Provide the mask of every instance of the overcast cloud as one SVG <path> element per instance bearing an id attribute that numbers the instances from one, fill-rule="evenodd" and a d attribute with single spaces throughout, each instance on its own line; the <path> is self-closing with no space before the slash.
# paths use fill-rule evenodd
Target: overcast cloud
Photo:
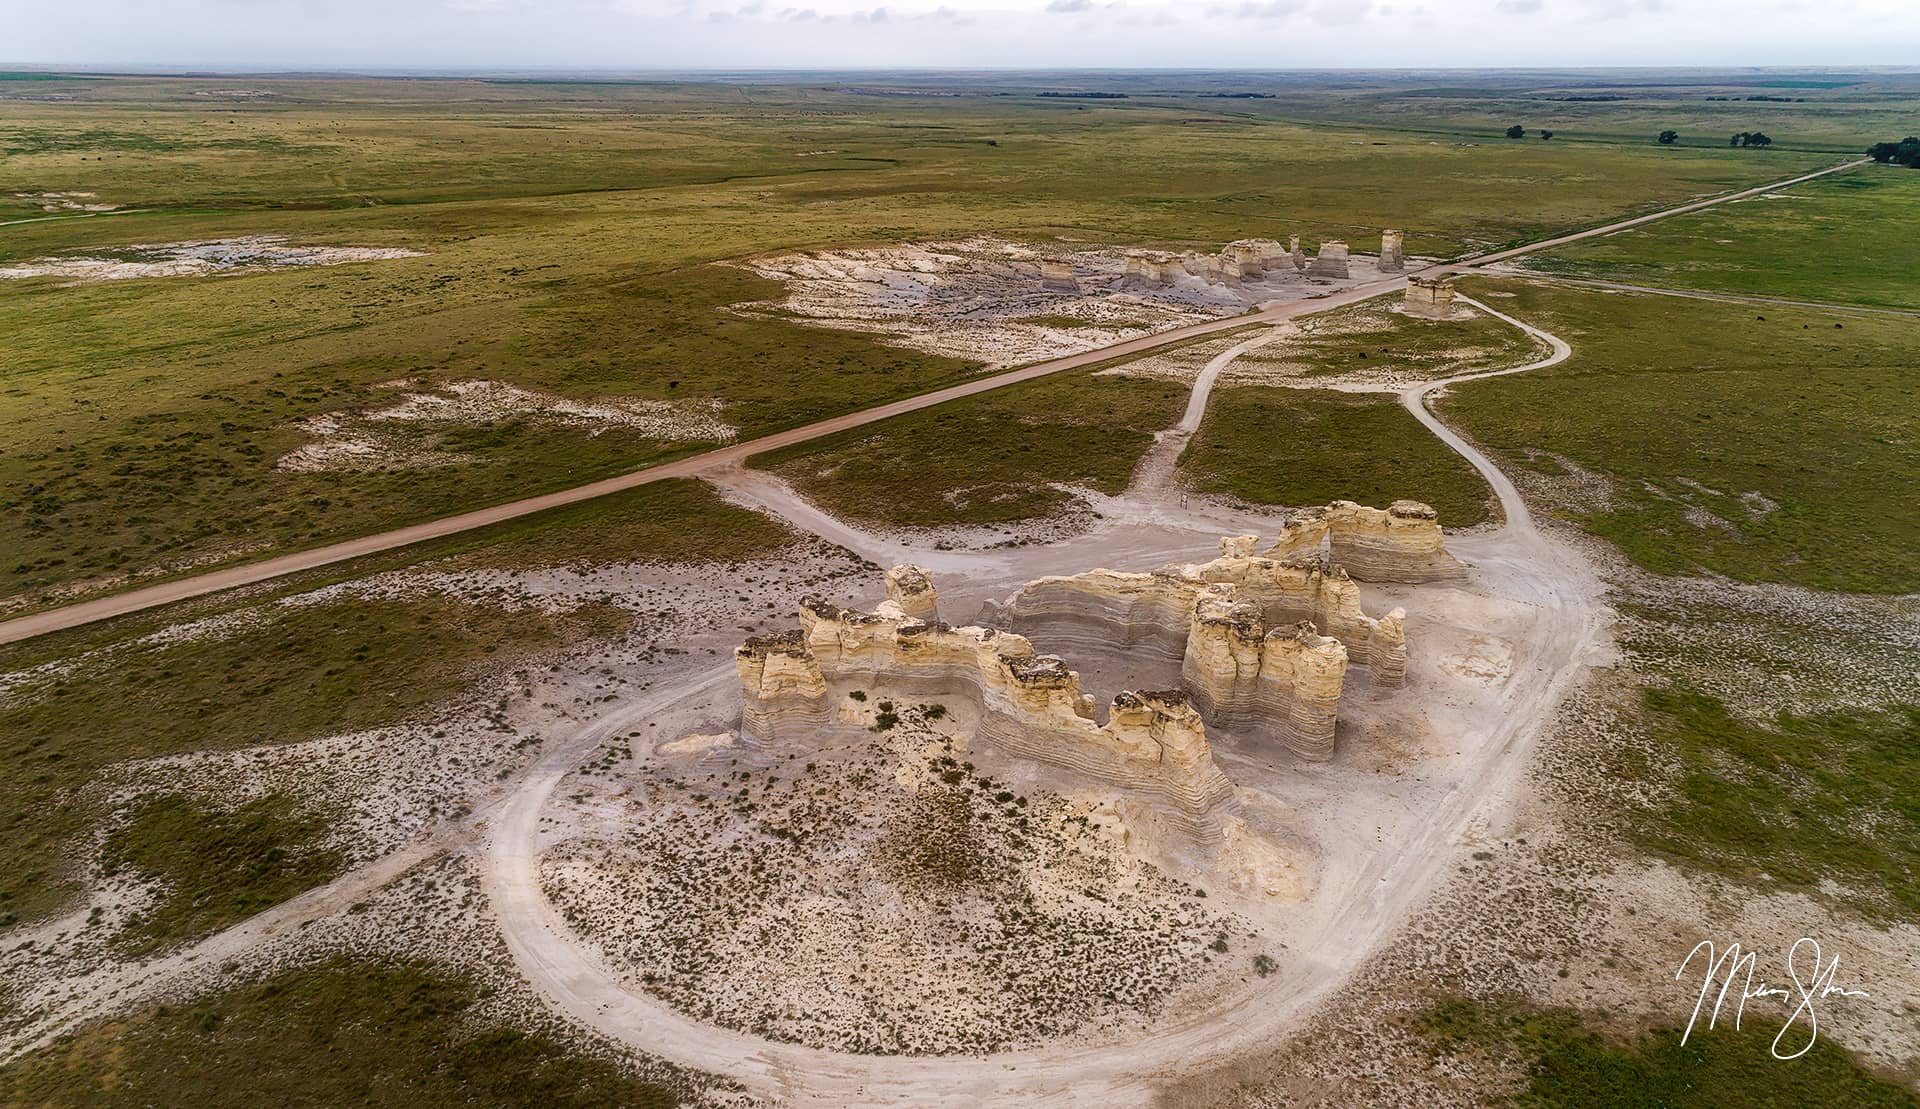
<path id="1" fill-rule="evenodd" d="M 1920 63 L 1920 0 L 1188 0 L 943 0 L 101 0 L 51 5 L 40 0 L 0 0 L 0 63 L 127 66 L 493 68 L 1024 67 L 1070 66 L 1255 68 L 1633 65 L 1863 65 Z"/>

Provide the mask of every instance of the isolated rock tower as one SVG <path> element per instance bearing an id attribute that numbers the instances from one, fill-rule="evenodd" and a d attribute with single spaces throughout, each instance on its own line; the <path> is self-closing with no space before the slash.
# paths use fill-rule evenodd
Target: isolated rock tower
<path id="1" fill-rule="evenodd" d="M 1343 279 L 1349 278 L 1349 247 L 1344 241 L 1328 240 L 1321 243 L 1315 257 L 1307 270 L 1310 275 L 1332 277 Z"/>
<path id="2" fill-rule="evenodd" d="M 1403 231 L 1395 229 L 1382 231 L 1382 242 L 1379 258 L 1378 269 L 1382 272 L 1403 272 L 1405 267 L 1405 258 L 1403 244 Z"/>
<path id="3" fill-rule="evenodd" d="M 1454 280 L 1448 276 L 1425 277 L 1416 275 L 1409 276 L 1403 310 L 1406 315 L 1429 319 L 1444 320 L 1450 318 L 1455 295 Z"/>

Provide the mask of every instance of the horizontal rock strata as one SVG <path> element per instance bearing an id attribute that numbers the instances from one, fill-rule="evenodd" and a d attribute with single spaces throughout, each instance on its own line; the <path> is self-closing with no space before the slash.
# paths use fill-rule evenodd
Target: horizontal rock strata
<path id="1" fill-rule="evenodd" d="M 1465 567 L 1447 551 L 1435 510 L 1420 502 L 1401 500 L 1382 510 L 1342 500 L 1329 506 L 1327 519 L 1330 557 L 1357 579 L 1373 582 L 1416 583 L 1461 580 L 1466 576 Z"/>
<path id="2" fill-rule="evenodd" d="M 1451 277 L 1424 277 L 1416 275 L 1409 277 L 1402 311 L 1407 315 L 1428 319 L 1445 320 L 1450 318 L 1456 293 L 1454 281 Z"/>
<path id="3" fill-rule="evenodd" d="M 1394 273 L 1401 272 L 1405 269 L 1404 236 L 1401 230 L 1390 229 L 1382 231 L 1382 242 L 1377 268 L 1383 273 Z"/>
<path id="4" fill-rule="evenodd" d="M 1116 698 L 1105 726 L 1094 723 L 1090 699 L 1081 694 L 1078 675 L 1056 657 L 1038 655 L 1025 637 L 981 627 L 954 627 L 885 611 L 863 615 L 811 598 L 802 604 L 800 631 L 750 639 L 734 653 L 743 695 L 743 729 L 768 742 L 803 740 L 831 716 L 830 683 L 845 682 L 878 687 L 898 695 L 970 698 L 980 709 L 979 737 L 1002 752 L 1080 774 L 1115 788 L 1136 792 L 1151 802 L 1159 820 L 1201 843 L 1218 845 L 1234 802 L 1233 788 L 1212 759 L 1199 713 L 1180 692 L 1124 693 Z"/>
<path id="5" fill-rule="evenodd" d="M 1346 649 L 1336 639 L 1320 635 L 1310 621 L 1269 630 L 1257 605 L 1225 595 L 1204 595 L 1197 604 L 1181 675 L 1205 719 L 1218 726 L 1276 738 L 1300 757 L 1323 761 L 1333 754 L 1338 704 L 1348 661 Z"/>
<path id="6" fill-rule="evenodd" d="M 1307 269 L 1307 273 L 1314 276 L 1323 276 L 1345 279 L 1350 276 L 1349 255 L 1349 247 L 1345 242 L 1334 240 L 1321 242 L 1315 257 Z"/>
<path id="7" fill-rule="evenodd" d="M 1185 659 L 1198 605 L 1212 595 L 1250 603 L 1269 628 L 1307 621 L 1341 643 L 1350 661 L 1370 668 L 1375 686 L 1396 687 L 1404 683 L 1407 652 L 1404 608 L 1375 619 L 1363 610 L 1358 586 L 1340 566 L 1329 566 L 1319 548 L 1326 542 L 1328 512 L 1300 514 L 1297 530 L 1284 533 L 1267 555 L 1256 555 L 1257 537 L 1245 536 L 1222 539 L 1222 556 L 1208 563 L 1170 566 L 1147 574 L 1099 569 L 1078 575 L 1035 579 L 996 611 L 1009 627 L 1026 634 L 1043 635 L 1071 646 L 1149 649 L 1169 658 Z"/>
<path id="8" fill-rule="evenodd" d="M 885 576 L 885 586 L 888 602 L 903 616 L 930 622 L 938 620 L 937 591 L 930 574 L 924 568 L 911 564 L 901 564 L 890 569 Z"/>

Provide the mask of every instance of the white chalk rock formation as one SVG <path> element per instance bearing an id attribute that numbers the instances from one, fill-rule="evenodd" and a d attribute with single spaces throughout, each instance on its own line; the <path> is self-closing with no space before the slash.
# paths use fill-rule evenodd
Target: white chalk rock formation
<path id="1" fill-rule="evenodd" d="M 1048 291 L 1070 293 L 1079 293 L 1081 290 L 1072 263 L 1048 260 L 1041 262 L 1041 280 L 1042 288 Z"/>
<path id="2" fill-rule="evenodd" d="M 1199 843 L 1218 846 L 1235 803 L 1232 786 L 1213 761 L 1200 716 L 1180 692 L 1124 693 L 1116 697 L 1106 725 L 1096 724 L 1076 673 L 1055 657 L 1037 655 L 1025 637 L 978 627 L 954 627 L 886 613 L 858 614 L 812 598 L 802 603 L 800 631 L 747 640 L 734 654 L 743 694 L 743 730 L 767 742 L 801 741 L 825 724 L 831 715 L 830 682 L 856 683 L 910 696 L 969 697 L 980 709 L 979 738 L 1008 754 L 1076 773 L 1147 799 L 1157 820 Z"/>
<path id="3" fill-rule="evenodd" d="M 1384 273 L 1393 272 L 1403 272 L 1405 267 L 1404 236 L 1401 230 L 1390 229 L 1382 231 L 1382 242 L 1378 264 L 1379 271 Z"/>
<path id="4" fill-rule="evenodd" d="M 1404 682 L 1406 647 L 1404 632 L 1405 610 L 1396 608 L 1386 618 L 1376 619 L 1363 612 L 1359 589 L 1342 565 L 1329 565 L 1318 555 L 1285 560 L 1251 555 L 1256 537 L 1240 537 L 1222 540 L 1223 556 L 1207 564 L 1182 568 L 1207 583 L 1231 585 L 1236 599 L 1254 604 L 1270 627 L 1307 621 L 1342 643 L 1354 663 L 1370 667 L 1377 685 L 1398 686 Z"/>
<path id="5" fill-rule="evenodd" d="M 901 564 L 890 569 L 885 576 L 886 600 L 903 617 L 918 619 L 930 623 L 938 621 L 937 592 L 929 571 L 914 564 Z"/>
<path id="6" fill-rule="evenodd" d="M 1221 261 L 1223 275 L 1230 281 L 1258 280 L 1264 276 L 1270 264 L 1283 256 L 1279 243 L 1263 239 L 1246 239 L 1230 243 L 1222 250 Z"/>
<path id="7" fill-rule="evenodd" d="M 1328 510 L 1323 507 L 1309 507 L 1288 511 L 1276 540 L 1265 552 L 1266 557 L 1282 561 L 1319 556 L 1325 548 L 1328 534 Z"/>
<path id="8" fill-rule="evenodd" d="M 1128 290 L 1145 290 L 1170 287 L 1189 274 L 1177 256 L 1161 252 L 1135 250 L 1127 252 L 1121 287 Z"/>
<path id="9" fill-rule="evenodd" d="M 1465 567 L 1445 549 L 1444 537 L 1434 509 L 1420 502 L 1402 499 L 1383 511 L 1344 501 L 1329 506 L 1297 509 L 1288 513 L 1279 536 L 1264 556 L 1284 564 L 1312 556 L 1325 549 L 1331 562 L 1359 581 L 1390 583 L 1418 583 L 1459 580 L 1465 577 Z"/>
<path id="10" fill-rule="evenodd" d="M 1344 241 L 1328 240 L 1321 243 L 1315 257 L 1307 269 L 1308 274 L 1315 276 L 1324 276 L 1345 279 L 1349 277 L 1349 247 Z"/>
<path id="11" fill-rule="evenodd" d="M 1418 501 L 1400 500 L 1382 510 L 1342 500 L 1328 508 L 1329 549 L 1332 560 L 1360 580 L 1374 582 L 1423 583 L 1464 579 L 1465 567 L 1447 551 L 1435 509 Z"/>
<path id="12" fill-rule="evenodd" d="M 1276 738 L 1302 758 L 1325 761 L 1333 754 L 1338 705 L 1348 661 L 1347 652 L 1338 640 L 1319 634 L 1310 621 L 1269 630 L 1256 604 L 1220 595 L 1208 595 L 1199 599 L 1181 675 L 1205 718 L 1217 726 Z"/>
<path id="13" fill-rule="evenodd" d="M 744 692 L 742 732 L 764 737 L 823 727 L 832 716 L 824 676 L 801 631 L 788 631 L 750 639 L 735 651 L 736 670 Z"/>
<path id="14" fill-rule="evenodd" d="M 1451 318 L 1453 305 L 1456 293 L 1453 278 L 1444 276 L 1428 277 L 1416 275 L 1409 277 L 1403 307 L 1404 314 L 1420 318 L 1443 320 Z"/>
<path id="15" fill-rule="evenodd" d="M 1307 269 L 1308 263 L 1301 245 L 1301 237 L 1296 234 L 1289 236 L 1287 249 L 1293 265 L 1296 271 L 1303 272 Z"/>

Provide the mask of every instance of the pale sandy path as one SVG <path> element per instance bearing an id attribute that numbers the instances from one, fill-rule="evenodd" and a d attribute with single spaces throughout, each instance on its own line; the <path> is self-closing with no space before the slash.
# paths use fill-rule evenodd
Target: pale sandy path
<path id="1" fill-rule="evenodd" d="M 1522 649 L 1531 664 L 1508 685 L 1497 722 L 1414 840 L 1373 856 L 1331 896 L 1339 901 L 1323 928 L 1295 938 L 1295 952 L 1260 991 L 1224 999 L 1212 1008 L 1163 1023 L 1129 1042 L 1043 1048 L 988 1056 L 910 1057 L 849 1055 L 770 1041 L 702 1023 L 625 984 L 578 942 L 539 886 L 540 815 L 569 769 L 562 752 L 594 750 L 594 744 L 571 737 L 526 780 L 497 819 L 483 863 L 483 883 L 520 970 L 553 1007 L 605 1035 L 689 1067 L 722 1074 L 786 1106 L 1146 1106 L 1170 1076 L 1199 1073 L 1237 1055 L 1269 1048 L 1389 939 L 1446 873 L 1461 843 L 1495 833 L 1519 791 L 1532 746 L 1549 725 L 1562 698 L 1582 675 L 1604 633 L 1603 587 L 1581 556 L 1539 532 L 1515 488 L 1491 461 L 1426 410 L 1423 399 L 1449 383 L 1542 369 L 1570 356 L 1566 342 L 1476 302 L 1476 306 L 1548 343 L 1550 355 L 1525 365 L 1413 386 L 1402 395 L 1411 412 L 1486 476 L 1506 513 L 1499 532 L 1464 538 L 1455 544 L 1482 582 L 1530 607 L 1535 617 Z M 1022 550 L 1019 567 L 979 559 L 970 568 L 1015 583 L 1035 552 Z M 791 498 L 757 489 L 756 502 L 779 509 Z M 809 505 L 797 524 L 824 515 Z M 846 527 L 834 521 L 826 534 L 845 537 Z M 1119 527 L 1146 530 L 1147 524 L 1119 520 Z"/>
<path id="2" fill-rule="evenodd" d="M 1208 362 L 1194 381 L 1186 407 L 1180 420 L 1174 427 L 1155 433 L 1154 444 L 1136 467 L 1132 480 L 1123 496 L 1138 499 L 1164 497 L 1172 487 L 1179 460 L 1202 422 L 1216 381 L 1223 371 L 1246 352 L 1272 343 L 1282 337 L 1283 329 L 1276 326 L 1230 348 Z"/>
<path id="3" fill-rule="evenodd" d="M 600 481 L 389 531 L 65 606 L 0 622 L 0 645 L 141 610 L 450 535 L 674 477 L 694 476 L 706 470 L 740 463 L 752 454 L 798 443 L 1029 380 L 1252 323 L 1275 322 L 1363 300 L 1401 285 L 1400 276 L 1360 285 L 1323 298 L 1288 303 L 1248 315 L 1191 325 L 999 374 Z M 1515 248 L 1461 260 L 1479 266 L 1605 234 L 1856 168 L 1871 160 L 1862 158 L 1810 173 Z"/>
<path id="4" fill-rule="evenodd" d="M 144 214 L 159 211 L 155 209 L 121 209 L 107 212 L 75 213 L 26 218 L 0 222 L 0 227 L 49 222 L 104 218 L 108 217 L 137 214 Z"/>

